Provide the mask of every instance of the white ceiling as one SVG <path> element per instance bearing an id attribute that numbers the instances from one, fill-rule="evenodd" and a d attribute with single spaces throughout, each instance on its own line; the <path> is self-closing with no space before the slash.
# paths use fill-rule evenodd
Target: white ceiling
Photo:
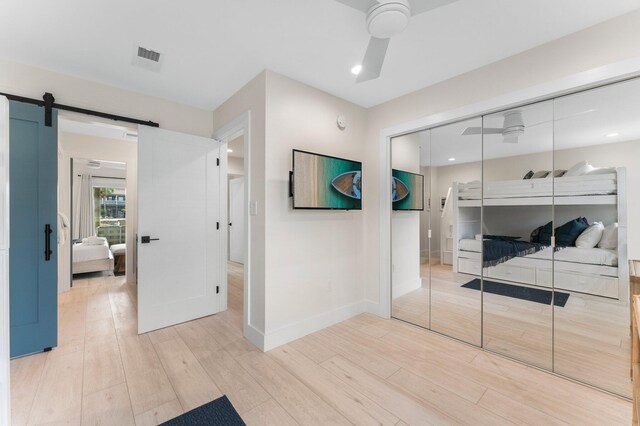
<path id="1" fill-rule="evenodd" d="M 467 126 L 483 126 L 483 118 L 480 117 L 420 132 L 421 158 L 421 165 L 445 166 L 479 161 L 483 158 L 488 159 L 511 157 L 541 152 L 545 152 L 628 141 L 640 141 L 640 121 L 637 116 L 640 109 L 640 78 L 518 108 L 522 113 L 525 128 L 524 135 L 520 136 L 517 144 L 504 143 L 501 135 L 479 135 L 461 136 Z M 502 127 L 504 118 L 503 112 L 484 116 L 484 127 Z M 592 160 L 594 166 L 599 166 L 596 161 Z M 583 159 L 577 157 L 576 162 Z"/>
<path id="2" fill-rule="evenodd" d="M 0 19 L 0 58 L 21 62 L 208 109 L 214 109 L 265 68 L 278 72 L 366 107 L 374 105 L 482 66 L 638 8 L 640 0 L 464 0 L 415 16 L 406 31 L 392 39 L 380 79 L 356 85 L 349 69 L 362 60 L 369 38 L 365 29 L 363 13 L 332 0 L 195 0 L 188 1 L 126 0 L 95 1 L 3 0 Z M 159 73 L 132 66 L 134 49 L 139 45 L 161 52 L 164 59 Z"/>
<path id="3" fill-rule="evenodd" d="M 96 159 L 74 158 L 73 161 L 74 169 L 74 173 L 81 174 L 89 174 L 95 176 L 109 177 L 126 178 L 126 163 L 107 161 Z M 100 163 L 100 167 L 96 168 L 88 167 L 88 161 L 96 161 Z"/>

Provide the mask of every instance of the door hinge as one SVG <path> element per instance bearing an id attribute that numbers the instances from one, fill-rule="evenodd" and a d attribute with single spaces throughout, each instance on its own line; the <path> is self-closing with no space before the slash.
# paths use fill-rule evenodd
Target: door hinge
<path id="1" fill-rule="evenodd" d="M 220 160 L 218 157 L 216 160 L 216 165 L 219 166 L 220 164 Z"/>
<path id="2" fill-rule="evenodd" d="M 216 222 L 216 230 L 219 230 L 220 228 L 220 223 L 218 222 Z"/>
<path id="3" fill-rule="evenodd" d="M 220 287 L 218 286 L 216 286 L 216 294 L 219 294 L 220 290 Z"/>

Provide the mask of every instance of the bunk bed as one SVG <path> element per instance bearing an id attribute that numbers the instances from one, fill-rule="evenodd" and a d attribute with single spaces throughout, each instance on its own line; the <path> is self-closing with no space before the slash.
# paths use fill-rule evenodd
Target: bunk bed
<path id="1" fill-rule="evenodd" d="M 603 173 L 568 177 L 486 182 L 483 188 L 481 182 L 453 183 L 451 190 L 452 207 L 453 261 L 454 272 L 478 276 L 482 275 L 487 279 L 508 281 L 533 286 L 566 290 L 619 301 L 625 304 L 628 300 L 626 213 L 626 170 L 622 168 L 604 170 Z M 486 238 L 482 233 L 487 231 L 487 217 L 483 229 L 481 207 L 485 206 L 485 217 L 493 206 L 497 209 L 501 206 L 528 210 L 553 205 L 557 213 L 561 209 L 583 216 L 593 216 L 608 212 L 610 222 L 618 222 L 618 242 L 615 248 L 591 248 L 536 246 L 528 243 L 528 236 L 533 228 L 531 223 L 513 224 L 508 221 L 523 221 L 522 215 L 506 213 L 493 221 L 501 225 L 495 225 L 491 231 L 502 226 L 511 230 L 521 228 L 517 242 L 522 241 L 523 252 L 499 261 L 487 262 L 487 256 L 482 254 Z M 550 206 L 544 212 L 551 212 Z"/>

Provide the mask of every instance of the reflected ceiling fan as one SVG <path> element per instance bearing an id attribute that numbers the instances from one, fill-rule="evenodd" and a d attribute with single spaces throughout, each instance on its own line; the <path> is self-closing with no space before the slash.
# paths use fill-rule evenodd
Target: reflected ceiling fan
<path id="1" fill-rule="evenodd" d="M 524 135 L 525 129 L 522 112 L 521 110 L 511 110 L 503 113 L 504 119 L 503 125 L 501 128 L 477 127 L 467 127 L 462 133 L 463 136 L 485 134 L 501 134 L 503 137 L 503 142 L 508 143 L 517 143 L 520 136 Z"/>
<path id="2" fill-rule="evenodd" d="M 523 115 L 523 111 L 518 109 L 507 111 L 501 114 L 504 116 L 503 126 L 499 128 L 484 127 L 468 127 L 462 132 L 462 136 L 485 134 L 494 134 L 503 135 L 503 143 L 518 143 L 519 137 L 524 135 L 526 128 L 531 128 L 552 121 L 552 120 L 548 120 L 525 126 Z M 596 111 L 596 109 L 590 109 L 553 120 L 557 122 L 583 115 Z"/>
<path id="3" fill-rule="evenodd" d="M 375 79 L 380 76 L 386 53 L 391 37 L 404 31 L 408 24 L 411 17 L 416 15 L 454 2 L 458 0 L 335 0 L 341 3 L 366 13 L 366 27 L 371 37 L 356 79 L 357 83 Z"/>

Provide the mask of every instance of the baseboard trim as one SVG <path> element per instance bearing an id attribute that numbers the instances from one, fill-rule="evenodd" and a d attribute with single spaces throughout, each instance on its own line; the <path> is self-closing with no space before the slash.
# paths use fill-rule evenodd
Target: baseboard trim
<path id="1" fill-rule="evenodd" d="M 250 324 L 246 324 L 243 328 L 243 333 L 245 338 L 246 338 L 253 344 L 261 350 L 264 351 L 264 347 L 265 337 L 264 333 L 256 328 Z"/>
<path id="2" fill-rule="evenodd" d="M 346 305 L 331 311 L 320 314 L 280 328 L 264 334 L 264 345 L 263 349 L 265 352 L 335 324 L 350 318 L 356 315 L 367 312 L 366 305 L 366 301 L 362 300 L 351 304 Z"/>
<path id="3" fill-rule="evenodd" d="M 373 315 L 386 319 L 390 318 L 387 312 L 383 310 L 380 303 L 369 300 L 365 300 L 366 308 L 366 312 Z"/>

